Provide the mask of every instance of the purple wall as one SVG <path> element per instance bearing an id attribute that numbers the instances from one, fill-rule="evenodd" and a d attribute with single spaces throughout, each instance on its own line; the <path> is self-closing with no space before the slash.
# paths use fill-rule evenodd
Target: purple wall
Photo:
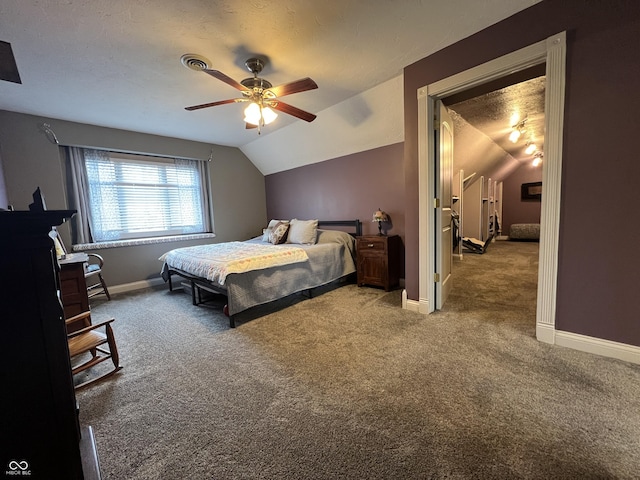
<path id="1" fill-rule="evenodd" d="M 371 221 L 374 212 L 379 208 L 388 213 L 392 222 L 387 234 L 397 234 L 404 238 L 405 228 L 405 206 L 403 160 L 403 143 L 399 143 L 266 176 L 265 181 L 268 218 L 288 218 L 332 220 L 359 219 L 363 222 L 363 234 L 371 234 L 378 233 L 377 224 Z"/>
<path id="2" fill-rule="evenodd" d="M 640 122 L 636 114 L 640 109 L 640 96 L 636 93 L 640 80 L 640 3 L 634 0 L 598 1 L 570 0 L 546 0 L 407 67 L 404 72 L 405 140 L 406 230 L 406 286 L 409 299 L 418 299 L 418 190 L 417 89 L 546 38 L 563 30 L 567 30 L 567 66 L 560 236 L 558 268 L 557 329 L 640 346 L 640 324 L 638 320 L 637 287 L 640 282 L 640 249 L 631 247 L 640 237 L 640 226 L 634 208 L 640 204 L 640 164 L 638 160 L 636 135 Z"/>
<path id="3" fill-rule="evenodd" d="M 511 224 L 518 223 L 540 223 L 541 211 L 541 201 L 523 201 L 521 198 L 521 184 L 542 181 L 542 167 L 534 167 L 529 163 L 523 165 L 519 168 L 503 181 L 503 217 L 501 223 L 502 235 L 509 235 L 510 228 Z"/>

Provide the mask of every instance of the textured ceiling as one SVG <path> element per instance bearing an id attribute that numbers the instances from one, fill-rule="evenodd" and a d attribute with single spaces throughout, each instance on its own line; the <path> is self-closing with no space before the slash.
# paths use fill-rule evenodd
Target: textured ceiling
<path id="1" fill-rule="evenodd" d="M 237 97 L 235 89 L 202 73 L 182 67 L 179 57 L 188 52 L 209 58 L 212 67 L 239 81 L 248 76 L 243 61 L 257 53 L 269 61 L 261 75 L 277 85 L 308 76 L 317 82 L 319 89 L 288 96 L 286 102 L 318 115 L 359 94 L 401 75 L 403 67 L 534 4 L 539 0 L 407 0 L 396 2 L 385 0 L 245 0 L 135 0 L 1 0 L 0 5 L 0 40 L 11 44 L 23 84 L 0 81 L 0 109 L 122 129 L 240 147 L 265 141 L 274 131 L 285 132 L 288 126 L 301 121 L 283 114 L 258 137 L 255 130 L 245 131 L 240 105 L 231 104 L 193 112 L 184 111 L 185 106 Z M 289 135 L 282 133 L 277 138 L 285 152 Z M 308 145 L 320 152 L 327 138 L 321 137 L 318 145 Z M 304 131 L 312 140 L 314 123 Z"/>
<path id="2" fill-rule="evenodd" d="M 461 136 L 471 136 L 467 129 L 474 129 L 476 138 L 480 134 L 500 148 L 488 155 L 485 151 L 481 156 L 476 152 L 464 149 L 462 155 L 457 155 L 456 168 L 460 168 L 470 173 L 479 169 L 485 175 L 491 172 L 495 175 L 503 167 L 502 163 L 513 161 L 521 163 L 532 162 L 536 151 L 544 154 L 545 96 L 545 77 L 541 76 L 468 99 L 457 103 L 449 104 L 448 108 L 453 112 L 454 130 L 457 139 Z M 519 124 L 521 135 L 515 143 L 509 137 L 515 124 Z M 525 153 L 528 144 L 534 144 L 537 150 L 533 153 Z M 456 142 L 456 147 L 463 143 Z M 513 168 L 519 166 L 514 163 Z"/>

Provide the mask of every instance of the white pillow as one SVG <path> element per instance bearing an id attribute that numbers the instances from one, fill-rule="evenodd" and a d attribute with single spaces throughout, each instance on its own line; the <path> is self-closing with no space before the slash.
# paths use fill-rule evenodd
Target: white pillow
<path id="1" fill-rule="evenodd" d="M 316 243 L 317 239 L 317 232 L 318 220 L 304 220 L 292 219 L 290 223 L 289 228 L 287 243 L 298 244 L 304 244 L 311 245 Z"/>

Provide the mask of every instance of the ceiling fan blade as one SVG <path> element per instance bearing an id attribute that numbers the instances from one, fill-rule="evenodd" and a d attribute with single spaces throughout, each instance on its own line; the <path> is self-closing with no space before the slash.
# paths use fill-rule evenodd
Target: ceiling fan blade
<path id="1" fill-rule="evenodd" d="M 240 91 L 246 91 L 249 89 L 240 83 L 221 72 L 216 70 L 204 69 L 203 71 L 215 78 L 224 82 Z"/>
<path id="2" fill-rule="evenodd" d="M 249 99 L 240 98 L 235 99 L 230 99 L 214 102 L 203 104 L 193 106 L 185 107 L 185 110 L 191 111 L 221 105 L 232 103 L 237 103 L 246 101 Z"/>
<path id="3" fill-rule="evenodd" d="M 280 97 L 292 94 L 310 90 L 318 88 L 318 86 L 311 78 L 308 77 L 298 80 L 267 89 L 274 93 L 278 97 Z"/>
<path id="4" fill-rule="evenodd" d="M 298 108 L 277 100 L 269 104 L 270 107 L 282 112 L 299 118 L 308 122 L 312 122 L 316 117 L 316 115 L 302 110 Z"/>

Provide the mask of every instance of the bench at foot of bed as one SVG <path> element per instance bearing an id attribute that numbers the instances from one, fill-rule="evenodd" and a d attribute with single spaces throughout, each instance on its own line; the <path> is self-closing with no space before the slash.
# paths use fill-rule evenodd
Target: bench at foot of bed
<path id="1" fill-rule="evenodd" d="M 509 237 L 510 240 L 535 241 L 539 241 L 540 235 L 540 224 L 513 224 L 510 226 Z"/>

